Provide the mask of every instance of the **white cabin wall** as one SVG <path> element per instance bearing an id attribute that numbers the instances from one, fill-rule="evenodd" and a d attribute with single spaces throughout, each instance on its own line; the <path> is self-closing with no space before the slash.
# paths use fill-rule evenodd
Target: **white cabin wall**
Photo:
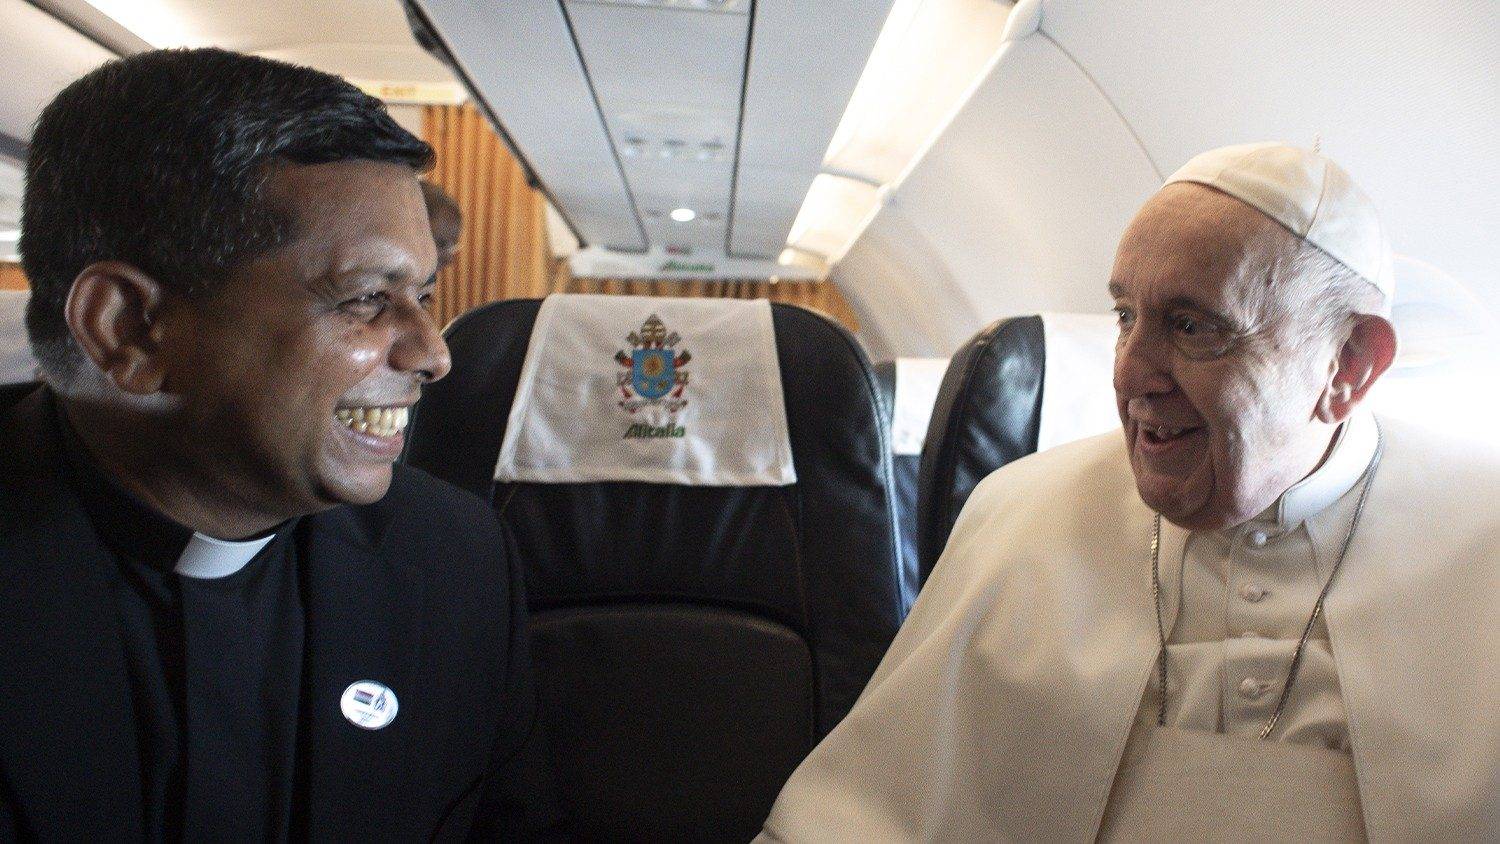
<path id="1" fill-rule="evenodd" d="M 1239 0 L 1123 0 L 1106 4 L 1081 0 L 1046 0 L 1039 30 L 1009 45 L 988 78 L 831 275 L 861 312 L 863 336 L 876 356 L 946 354 L 993 318 L 1045 310 L 1104 310 L 1109 304 L 1103 293 L 1118 236 L 1136 208 L 1172 170 L 1198 152 L 1223 144 L 1277 139 L 1310 147 L 1320 137 L 1323 151 L 1348 169 L 1380 206 L 1396 250 L 1440 267 L 1496 314 L 1500 309 L 1500 145 L 1500 4 L 1491 0 L 1447 0 L 1441 3 L 1357 0 L 1243 2 Z"/>
<path id="2" fill-rule="evenodd" d="M 1115 242 L 1137 206 L 1153 191 L 1160 180 L 1125 124 L 1079 68 L 1047 38 L 1034 35 L 1008 45 L 992 71 L 948 129 L 910 174 L 832 275 L 847 297 L 872 299 L 871 311 L 898 307 L 907 302 L 944 311 L 951 318 L 914 338 L 910 312 L 875 319 L 866 341 L 900 355 L 948 355 L 977 330 L 997 318 L 1043 310 L 1104 311 L 1111 305 L 1105 293 Z M 884 289 L 865 291 L 874 276 L 888 277 L 883 289 L 898 283 L 912 288 L 901 298 Z M 901 337 L 877 337 L 880 327 L 905 321 L 909 331 Z M 906 240 L 920 240 L 924 247 L 915 249 Z"/>
<path id="3" fill-rule="evenodd" d="M 947 356 L 973 333 L 972 325 L 982 312 L 947 268 L 942 257 L 909 218 L 898 197 L 893 199 L 877 215 L 860 239 L 862 247 L 852 252 L 839 264 L 838 276 L 852 281 L 839 286 L 860 321 L 860 335 L 873 361 L 886 360 L 898 357 Z M 922 284 L 912 284 L 914 270 L 921 272 Z"/>
<path id="4" fill-rule="evenodd" d="M 1318 0 L 1209 1 L 1138 0 L 1111 3 L 1105 16 L 1098 3 L 1070 1 L 1045 4 L 1042 28 L 1091 72 L 1139 134 L 1159 167 L 1168 174 L 1199 151 L 1230 143 L 1275 139 L 1310 147 L 1321 136 L 1321 150 L 1347 169 L 1378 205 L 1395 251 L 1435 264 L 1477 294 L 1494 311 L 1500 305 L 1500 121 L 1500 4 L 1492 0 Z"/>

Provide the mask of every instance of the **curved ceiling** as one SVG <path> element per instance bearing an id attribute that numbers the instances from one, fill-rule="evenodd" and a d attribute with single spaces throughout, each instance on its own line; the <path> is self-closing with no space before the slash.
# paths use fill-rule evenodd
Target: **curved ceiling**
<path id="1" fill-rule="evenodd" d="M 1116 240 L 1135 208 L 1171 170 L 1199 151 L 1229 143 L 1272 139 L 1321 148 L 1348 169 L 1380 206 L 1396 250 L 1440 267 L 1494 311 L 1500 309 L 1500 93 L 1500 4 L 1485 0 L 1423 4 L 1345 0 L 1323 3 L 1136 0 L 1102 4 L 1077 0 L 1042 2 L 1039 29 L 1009 45 L 975 95 L 832 275 L 868 322 L 864 337 L 875 356 L 947 354 L 981 326 L 998 317 L 1042 310 L 1090 310 L 1108 307 L 1102 291 Z M 910 307 L 941 296 L 957 304 L 943 319 L 909 319 Z"/>

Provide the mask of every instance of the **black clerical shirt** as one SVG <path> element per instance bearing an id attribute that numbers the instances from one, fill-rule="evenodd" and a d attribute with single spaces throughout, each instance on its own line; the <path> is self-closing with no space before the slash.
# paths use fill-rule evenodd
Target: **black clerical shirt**
<path id="1" fill-rule="evenodd" d="M 99 469 L 65 417 L 61 419 L 70 481 L 111 557 L 106 574 L 113 588 L 138 728 L 148 840 L 285 840 L 289 834 L 304 626 L 293 520 L 278 527 L 272 540 L 241 569 L 222 578 L 202 579 L 175 574 L 174 567 L 193 534 L 119 487 Z"/>

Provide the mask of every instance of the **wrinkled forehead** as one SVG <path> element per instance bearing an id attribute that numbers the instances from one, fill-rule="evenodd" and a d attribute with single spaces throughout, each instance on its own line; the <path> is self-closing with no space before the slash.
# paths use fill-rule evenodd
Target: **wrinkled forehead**
<path id="1" fill-rule="evenodd" d="M 1277 265 L 1296 252 L 1298 241 L 1285 229 L 1249 205 L 1212 188 L 1194 183 L 1174 183 L 1162 189 L 1144 204 L 1128 226 L 1117 249 L 1110 287 L 1136 296 L 1152 298 L 1192 297 L 1233 309 L 1264 301 L 1267 293 L 1274 293 Z"/>

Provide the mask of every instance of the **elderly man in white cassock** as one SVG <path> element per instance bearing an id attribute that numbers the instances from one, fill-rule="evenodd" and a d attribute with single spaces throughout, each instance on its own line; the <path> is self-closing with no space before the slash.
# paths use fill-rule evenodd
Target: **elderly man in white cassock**
<path id="1" fill-rule="evenodd" d="M 1460 443 L 1373 416 L 1361 404 L 1396 354 L 1389 247 L 1370 201 L 1335 163 L 1315 153 L 1273 143 L 1210 150 L 1190 161 L 1141 209 L 1122 237 L 1109 286 L 1120 319 L 1114 382 L 1124 433 L 1099 437 L 1031 456 L 996 472 L 975 490 L 912 613 L 855 708 L 791 777 L 767 822 L 764 839 L 789 841 L 1142 840 L 1495 840 L 1500 837 L 1500 463 Z"/>

